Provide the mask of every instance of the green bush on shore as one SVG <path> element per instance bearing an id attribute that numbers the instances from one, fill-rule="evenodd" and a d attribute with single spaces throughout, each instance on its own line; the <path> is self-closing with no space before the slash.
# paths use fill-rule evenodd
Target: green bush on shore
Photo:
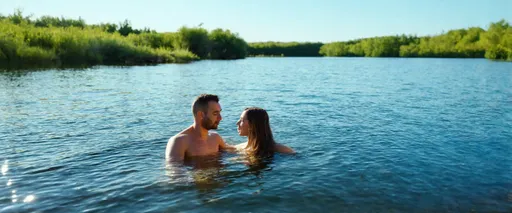
<path id="1" fill-rule="evenodd" d="M 104 65 L 128 65 L 166 63 L 185 63 L 202 59 L 236 59 L 245 58 L 247 54 L 247 45 L 243 39 L 227 30 L 217 29 L 211 32 L 199 27 L 192 28 L 182 27 L 176 32 L 157 33 L 148 29 L 141 30 L 133 29 L 127 20 L 118 26 L 113 24 L 86 25 L 82 19 L 77 20 L 44 16 L 35 20 L 23 16 L 21 12 L 17 12 L 8 16 L 0 16 L 0 67 L 14 68 L 37 67 L 59 67 Z"/>
<path id="2" fill-rule="evenodd" d="M 464 29 L 451 30 L 441 35 L 420 37 L 403 35 L 399 36 L 388 36 L 362 39 L 346 42 L 334 42 L 323 45 L 320 49 L 320 54 L 327 56 L 347 56 L 370 57 L 430 57 L 453 58 L 486 58 L 496 60 L 507 60 L 512 61 L 512 27 L 504 20 L 495 23 L 491 23 L 487 31 L 481 28 L 475 27 Z"/>
<path id="3" fill-rule="evenodd" d="M 402 35 L 367 38 L 341 42 L 320 43 L 302 42 L 257 42 L 249 43 L 249 55 L 254 57 L 269 56 L 319 56 L 342 57 L 428 57 L 451 58 L 486 58 L 496 60 L 505 60 L 512 61 L 512 28 L 506 20 L 501 20 L 495 23 L 491 23 L 487 31 L 478 27 L 473 27 L 466 29 L 451 30 L 445 33 L 434 36 L 422 36 L 424 37 Z"/>
<path id="4" fill-rule="evenodd" d="M 5 20 L 0 20 L 0 63 L 3 67 L 18 68 L 29 66 L 47 67 L 58 66 L 90 65 L 107 64 L 140 64 L 189 62 L 198 58 L 192 54 L 184 54 L 182 49 L 178 55 L 169 48 L 163 47 L 154 48 L 144 45 L 137 45 L 126 38 L 117 33 L 110 33 L 104 32 L 98 29 L 73 27 L 61 28 L 63 27 L 52 27 L 40 28 L 26 23 L 16 24 L 11 23 Z"/>

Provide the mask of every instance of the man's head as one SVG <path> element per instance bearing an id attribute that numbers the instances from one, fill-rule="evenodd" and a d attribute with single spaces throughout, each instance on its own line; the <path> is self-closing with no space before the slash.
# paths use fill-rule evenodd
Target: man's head
<path id="1" fill-rule="evenodd" d="M 202 127 L 208 130 L 213 129 L 217 129 L 219 124 L 222 119 L 222 117 L 220 113 L 222 109 L 220 105 L 218 96 L 211 94 L 201 94 L 195 99 L 192 105 L 192 111 L 195 119 L 200 125 Z"/>

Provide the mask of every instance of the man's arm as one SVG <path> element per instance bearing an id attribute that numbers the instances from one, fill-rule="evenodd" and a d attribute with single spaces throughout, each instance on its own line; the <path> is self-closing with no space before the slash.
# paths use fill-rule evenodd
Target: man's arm
<path id="1" fill-rule="evenodd" d="M 165 156 L 166 154 L 166 160 L 169 161 L 183 161 L 184 159 L 187 147 L 186 138 L 183 136 L 175 136 L 170 138 L 167 144 L 166 151 Z"/>

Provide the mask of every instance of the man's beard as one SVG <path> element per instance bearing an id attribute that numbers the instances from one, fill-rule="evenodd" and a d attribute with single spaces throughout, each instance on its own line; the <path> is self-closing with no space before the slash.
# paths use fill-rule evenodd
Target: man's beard
<path id="1" fill-rule="evenodd" d="M 213 129 L 217 129 L 218 125 L 216 124 L 208 118 L 204 118 L 201 123 L 201 126 L 206 129 L 208 130 Z"/>

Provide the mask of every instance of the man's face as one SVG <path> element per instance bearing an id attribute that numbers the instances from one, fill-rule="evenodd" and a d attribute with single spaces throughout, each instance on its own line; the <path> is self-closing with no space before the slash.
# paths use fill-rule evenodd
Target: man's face
<path id="1" fill-rule="evenodd" d="M 208 104 L 208 109 L 204 116 L 203 117 L 201 124 L 202 127 L 208 130 L 213 129 L 217 129 L 220 122 L 222 120 L 221 111 L 222 110 L 220 104 L 214 101 L 210 101 Z"/>

